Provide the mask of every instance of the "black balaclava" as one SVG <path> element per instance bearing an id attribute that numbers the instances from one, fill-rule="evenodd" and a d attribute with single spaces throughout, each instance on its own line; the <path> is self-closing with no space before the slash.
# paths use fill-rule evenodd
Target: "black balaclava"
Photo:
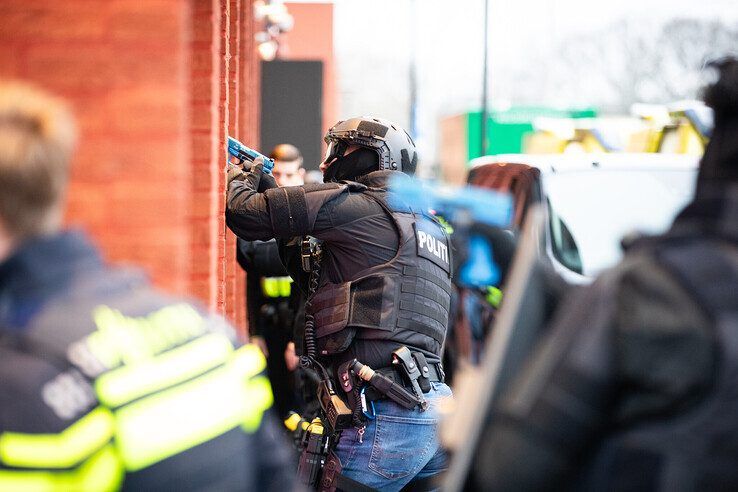
<path id="1" fill-rule="evenodd" d="M 379 170 L 379 155 L 374 151 L 365 147 L 360 147 L 349 154 L 338 158 L 325 170 L 323 182 L 327 183 L 347 180 L 352 181 L 371 172 Z"/>
<path id="2" fill-rule="evenodd" d="M 719 72 L 719 80 L 705 89 L 704 100 L 714 111 L 714 128 L 700 165 L 697 186 L 697 194 L 700 194 L 703 189 L 712 185 L 724 186 L 729 182 L 738 183 L 738 60 L 734 58 L 728 58 L 712 64 Z"/>

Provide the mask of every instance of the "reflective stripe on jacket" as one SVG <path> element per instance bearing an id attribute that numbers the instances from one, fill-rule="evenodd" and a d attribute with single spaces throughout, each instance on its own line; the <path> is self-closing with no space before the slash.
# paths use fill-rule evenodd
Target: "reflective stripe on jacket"
<path id="1" fill-rule="evenodd" d="M 31 245 L 0 268 L 0 490 L 115 490 L 121 488 L 155 488 L 166 483 L 176 489 L 203 488 L 210 484 L 220 489 L 259 487 L 260 448 L 279 447 L 277 441 L 259 442 L 264 411 L 272 405 L 271 387 L 264 373 L 267 364 L 259 349 L 252 345 L 237 346 L 232 328 L 221 318 L 205 314 L 192 305 L 160 294 L 139 276 L 108 269 L 91 257 L 90 247 L 82 241 L 63 237 L 47 240 L 53 247 Z M 68 249 L 56 262 L 43 257 Z"/>

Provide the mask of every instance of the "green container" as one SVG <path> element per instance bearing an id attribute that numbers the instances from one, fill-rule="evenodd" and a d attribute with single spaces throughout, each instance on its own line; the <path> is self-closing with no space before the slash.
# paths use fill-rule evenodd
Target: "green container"
<path id="1" fill-rule="evenodd" d="M 514 153 L 521 153 L 525 135 L 532 132 L 534 119 L 539 117 L 560 118 L 593 118 L 597 116 L 597 111 L 593 108 L 561 109 L 537 106 L 515 106 L 505 110 L 493 110 L 488 112 L 487 129 L 487 155 Z M 466 113 L 467 143 L 467 161 L 483 155 L 480 136 L 482 111 Z"/>

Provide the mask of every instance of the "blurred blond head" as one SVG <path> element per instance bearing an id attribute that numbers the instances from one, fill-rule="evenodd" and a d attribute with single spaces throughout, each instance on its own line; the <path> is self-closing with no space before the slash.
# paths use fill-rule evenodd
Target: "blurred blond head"
<path id="1" fill-rule="evenodd" d="M 0 80 L 0 232 L 16 241 L 53 232 L 59 229 L 62 220 L 64 195 L 68 179 L 70 158 L 75 145 L 76 135 L 74 120 L 66 104 L 42 90 L 21 82 Z"/>

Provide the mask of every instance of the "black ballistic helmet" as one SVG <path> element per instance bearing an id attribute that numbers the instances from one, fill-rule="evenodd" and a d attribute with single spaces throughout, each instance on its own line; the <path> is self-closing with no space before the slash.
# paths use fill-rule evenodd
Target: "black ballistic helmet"
<path id="1" fill-rule="evenodd" d="M 344 121 L 340 121 L 329 129 L 324 139 L 328 146 L 324 162 L 328 162 L 335 158 L 341 158 L 349 145 L 355 145 L 372 150 L 377 153 L 379 162 L 379 170 L 394 170 L 403 172 L 409 175 L 414 175 L 417 164 L 417 152 L 413 140 L 405 130 L 389 121 L 377 118 L 363 117 L 356 117 Z"/>

